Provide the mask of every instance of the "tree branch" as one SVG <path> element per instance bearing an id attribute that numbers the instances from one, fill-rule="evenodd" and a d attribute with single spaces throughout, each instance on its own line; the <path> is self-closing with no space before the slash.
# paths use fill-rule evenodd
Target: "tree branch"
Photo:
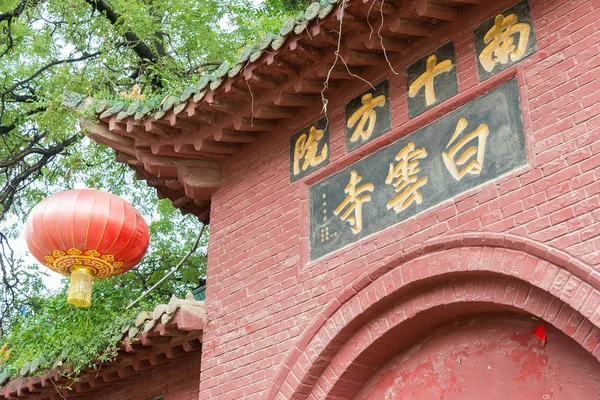
<path id="1" fill-rule="evenodd" d="M 5 13 L 0 15 L 0 22 L 12 20 L 14 18 L 18 18 L 27 8 L 34 7 L 42 3 L 43 0 L 31 1 L 33 0 L 22 0 L 12 12 Z"/>
<path id="2" fill-rule="evenodd" d="M 0 97 L 3 97 L 17 88 L 24 84 L 29 82 L 34 79 L 45 71 L 57 65 L 68 63 L 72 63 L 85 60 L 100 55 L 103 51 L 99 51 L 92 53 L 88 53 L 84 52 L 82 56 L 77 58 L 58 60 L 53 61 L 46 65 L 40 68 L 33 74 L 27 78 L 20 81 L 16 83 L 7 89 L 0 93 Z"/>
<path id="3" fill-rule="evenodd" d="M 23 14 L 27 8 L 35 7 L 43 2 L 43 0 L 22 0 L 12 12 L 8 12 L 0 15 L 0 22 L 7 21 L 6 33 L 8 38 L 7 42 L 7 46 L 5 50 L 0 54 L 0 58 L 7 54 L 14 46 L 14 42 L 12 34 L 12 22 L 14 18 L 17 18 Z"/>
<path id="4" fill-rule="evenodd" d="M 124 36 L 128 43 L 132 45 L 131 47 L 136 54 L 143 60 L 148 60 L 155 64 L 159 60 L 161 56 L 164 56 L 164 49 L 162 54 L 160 54 L 160 50 L 163 46 L 157 46 L 158 54 L 153 51 L 152 48 L 142 41 L 136 34 L 131 31 L 126 31 Z M 111 8 L 107 1 L 103 0 L 84 0 L 96 10 L 106 16 L 112 25 L 116 26 L 121 24 L 119 20 L 120 16 Z"/>
<path id="5" fill-rule="evenodd" d="M 39 174 L 44 166 L 55 156 L 61 152 L 66 148 L 78 140 L 78 136 L 75 135 L 47 149 L 44 149 L 42 155 L 36 163 L 32 165 L 29 165 L 22 171 L 7 182 L 0 192 L 0 205 L 2 209 L 0 211 L 0 221 L 3 220 L 6 213 L 11 207 L 14 200 L 14 197 L 20 185 L 27 179 L 34 174 Z"/>

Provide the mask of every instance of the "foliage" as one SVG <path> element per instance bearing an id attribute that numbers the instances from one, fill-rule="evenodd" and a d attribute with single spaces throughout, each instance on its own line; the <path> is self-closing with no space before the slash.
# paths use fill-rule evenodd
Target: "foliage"
<path id="1" fill-rule="evenodd" d="M 67 305 L 67 278 L 59 292 L 49 296 L 32 293 L 27 302 L 27 306 L 22 306 L 12 318 L 10 334 L 1 339 L 11 356 L 0 367 L 0 373 L 13 375 L 36 359 L 40 369 L 53 367 L 58 359 L 61 365 L 72 367 L 76 375 L 82 367 L 90 367 L 111 359 L 115 354 L 115 347 L 123 326 L 131 322 L 140 311 L 151 310 L 157 303 L 167 303 L 172 293 L 182 299 L 186 292 L 197 286 L 199 277 L 204 276 L 206 269 L 206 250 L 208 235 L 203 235 L 200 244 L 200 250 L 191 255 L 174 276 L 152 292 L 133 308 L 125 312 L 125 307 L 162 278 L 190 249 L 199 232 L 199 224 L 196 220 L 181 216 L 166 199 L 154 203 L 142 204 L 142 208 L 153 207 L 157 214 L 150 224 L 151 248 L 148 254 L 136 268 L 114 278 L 94 281 L 92 306 L 87 310 Z"/>
<path id="2" fill-rule="evenodd" d="M 193 217 L 183 217 L 166 201 L 157 200 L 154 191 L 136 180 L 128 168 L 116 162 L 112 150 L 89 141 L 79 130 L 77 112 L 61 107 L 64 92 L 72 91 L 98 98 L 117 98 L 120 91 L 130 92 L 135 83 L 148 98 L 161 98 L 170 93 L 176 94 L 214 69 L 224 60 L 235 61 L 242 47 L 258 40 L 263 33 L 278 31 L 284 19 L 294 15 L 309 3 L 304 0 L 267 0 L 257 5 L 251 0 L 3 0 L 0 4 L 0 177 L 0 298 L 0 340 L 7 343 L 12 355 L 0 368 L 11 373 L 42 354 L 49 364 L 66 349 L 63 362 L 77 368 L 108 356 L 123 321 L 136 312 L 125 313 L 123 307 L 157 281 L 190 249 L 201 226 Z M 65 304 L 65 286 L 57 293 L 46 293 L 40 278 L 43 272 L 24 256 L 22 249 L 14 253 L 10 246 L 20 237 L 20 228 L 34 205 L 48 195 L 77 185 L 100 188 L 125 197 L 151 221 L 151 249 L 138 267 L 118 277 L 95 282 L 93 306 L 88 310 L 75 309 Z M 173 277 L 140 304 L 138 309 L 149 309 L 157 302 L 165 302 L 172 293 L 180 295 L 194 287 L 205 272 L 207 235 L 200 248 Z"/>

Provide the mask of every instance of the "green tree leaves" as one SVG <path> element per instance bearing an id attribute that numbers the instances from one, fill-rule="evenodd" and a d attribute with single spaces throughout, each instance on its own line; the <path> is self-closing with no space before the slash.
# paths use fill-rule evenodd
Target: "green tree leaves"
<path id="1" fill-rule="evenodd" d="M 115 161 L 113 151 L 90 141 L 79 130 L 78 118 L 82 115 L 61 106 L 65 92 L 75 92 L 98 99 L 120 99 L 119 91 L 130 92 L 134 84 L 139 84 L 148 104 L 156 103 L 169 94 L 179 96 L 182 90 L 216 69 L 224 61 L 236 62 L 243 46 L 259 42 L 263 33 L 277 32 L 284 19 L 297 12 L 301 1 L 268 0 L 258 7 L 249 0 L 5 0 L 0 3 L 0 181 L 0 271 L 2 281 L 0 285 L 1 337 L 12 350 L 12 356 L 0 369 L 11 375 L 36 361 L 43 368 L 52 366 L 55 360 L 79 368 L 111 355 L 123 322 L 142 309 L 150 309 L 158 302 L 166 302 L 172 293 L 181 296 L 197 285 L 206 268 L 207 234 L 202 240 L 200 247 L 172 277 L 129 312 L 123 311 L 126 305 L 159 280 L 187 253 L 200 230 L 200 223 L 192 216 L 184 217 L 166 200 L 157 200 L 154 190 L 134 178 L 132 171 Z M 150 220 L 151 245 L 148 253 L 137 268 L 122 275 L 94 283 L 93 306 L 87 311 L 66 305 L 66 285 L 56 294 L 45 293 L 40 277 L 43 271 L 22 257 L 22 252 L 12 253 L 9 248 L 32 207 L 48 195 L 77 185 L 100 188 L 125 197 Z"/>

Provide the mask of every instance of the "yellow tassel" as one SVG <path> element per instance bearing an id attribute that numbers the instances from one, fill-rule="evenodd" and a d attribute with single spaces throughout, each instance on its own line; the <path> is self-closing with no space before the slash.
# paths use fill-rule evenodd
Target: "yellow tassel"
<path id="1" fill-rule="evenodd" d="M 89 268 L 79 266 L 72 268 L 68 296 L 68 303 L 77 307 L 89 307 L 91 303 L 93 276 Z"/>

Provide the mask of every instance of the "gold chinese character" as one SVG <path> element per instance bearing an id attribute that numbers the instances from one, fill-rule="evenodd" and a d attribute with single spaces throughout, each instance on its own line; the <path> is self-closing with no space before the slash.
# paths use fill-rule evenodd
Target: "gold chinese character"
<path id="1" fill-rule="evenodd" d="M 451 148 L 449 152 L 443 152 L 442 156 L 447 169 L 457 181 L 460 181 L 464 175 L 468 174 L 479 175 L 482 170 L 485 152 L 486 142 L 489 131 L 488 125 L 480 123 L 479 127 L 461 139 Z M 454 133 L 446 147 L 447 148 L 451 145 L 462 132 L 466 129 L 468 122 L 465 118 L 460 118 L 458 122 Z M 459 151 L 470 141 L 476 139 L 478 143 L 477 147 L 471 146 L 467 149 L 455 159 Z M 477 156 L 467 164 L 466 163 L 473 155 Z M 459 172 L 458 168 L 459 166 L 463 168 Z"/>
<path id="2" fill-rule="evenodd" d="M 436 100 L 434 86 L 434 78 L 439 74 L 450 71 L 453 67 L 453 63 L 450 59 L 443 61 L 436 65 L 437 61 L 436 54 L 429 56 L 426 62 L 426 71 L 421 75 L 410 85 L 408 94 L 411 98 L 416 96 L 421 87 L 425 87 L 425 99 L 427 107 L 434 104 Z"/>
<path id="3" fill-rule="evenodd" d="M 369 139 L 374 129 L 377 115 L 374 108 L 384 106 L 386 101 L 385 96 L 381 95 L 374 98 L 371 93 L 363 94 L 361 101 L 363 105 L 349 117 L 347 124 L 347 128 L 351 128 L 358 124 L 350 139 L 351 143 L 357 141 L 359 137 L 365 140 Z M 365 129 L 365 124 L 368 127 Z"/>
<path id="4" fill-rule="evenodd" d="M 327 158 L 328 150 L 327 144 L 324 144 L 320 155 L 317 156 L 319 142 L 323 136 L 323 130 L 319 130 L 312 126 L 309 131 L 308 135 L 305 133 L 300 136 L 295 143 L 293 172 L 296 176 L 302 171 L 307 170 L 309 166 L 316 166 L 318 165 Z M 300 160 L 303 158 L 305 159 L 300 167 Z"/>
<path id="5" fill-rule="evenodd" d="M 344 221 L 347 221 L 352 227 L 352 232 L 355 234 L 359 233 L 362 229 L 362 203 L 371 201 L 371 195 L 367 193 L 361 196 L 362 192 L 372 192 L 375 186 L 371 183 L 364 184 L 358 188 L 357 185 L 362 179 L 355 170 L 352 170 L 349 183 L 345 188 L 346 197 L 338 207 L 334 210 L 334 214 L 337 216 L 348 206 L 347 210 L 339 217 Z M 354 216 L 349 215 L 354 211 Z"/>
<path id="6" fill-rule="evenodd" d="M 479 59 L 482 66 L 486 71 L 491 72 L 497 63 L 507 64 L 510 60 L 514 62 L 522 58 L 525 54 L 529 38 L 530 26 L 526 23 L 517 23 L 518 18 L 515 14 L 511 14 L 505 17 L 501 13 L 495 17 L 495 22 L 491 29 L 486 33 L 483 40 L 487 46 L 480 52 Z M 514 44 L 516 34 L 519 34 L 518 45 Z"/>
<path id="7" fill-rule="evenodd" d="M 407 208 L 414 202 L 420 205 L 423 199 L 421 193 L 417 190 L 428 182 L 428 176 L 421 177 L 419 180 L 416 175 L 420 170 L 418 160 L 427 157 L 427 153 L 425 148 L 415 149 L 415 144 L 411 141 L 396 155 L 395 159 L 399 164 L 390 163 L 389 171 L 385 182 L 394 186 L 398 195 L 387 203 L 387 209 L 394 208 L 395 213 L 399 213 Z"/>

